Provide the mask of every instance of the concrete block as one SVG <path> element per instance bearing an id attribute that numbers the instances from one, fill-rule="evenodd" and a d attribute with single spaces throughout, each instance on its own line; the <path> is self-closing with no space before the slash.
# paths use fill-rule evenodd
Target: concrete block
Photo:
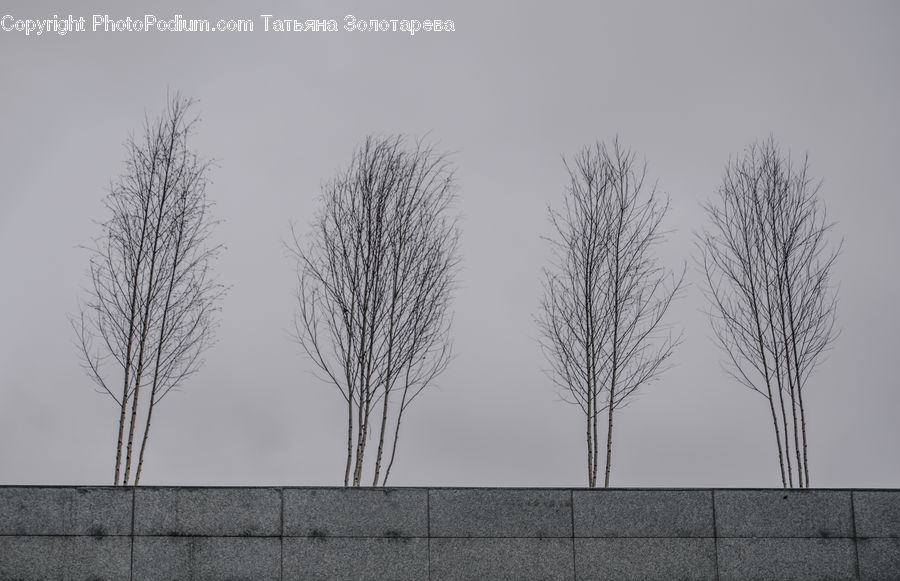
<path id="1" fill-rule="evenodd" d="M 431 489 L 429 496 L 430 533 L 432 537 L 572 537 L 572 513 L 571 492 L 567 490 L 541 489 Z"/>
<path id="2" fill-rule="evenodd" d="M 202 581 L 279 581 L 281 577 L 281 539 L 276 537 L 199 537 L 193 539 L 192 565 L 195 579 Z"/>
<path id="3" fill-rule="evenodd" d="M 130 564 L 130 538 L 121 536 L 92 537 L 88 536 L 0 536 L 0 579 L 22 581 L 53 581 L 57 580 L 76 581 L 117 581 L 129 578 Z"/>
<path id="4" fill-rule="evenodd" d="M 783 580 L 803 581 L 856 579 L 856 553 L 853 540 L 840 538 L 830 539 L 798 538 L 719 538 L 717 542 L 717 557 L 719 577 L 722 581 L 756 579 L 768 581 Z"/>
<path id="5" fill-rule="evenodd" d="M 131 531 L 132 489 L 119 487 L 0 487 L 0 535 L 89 535 L 93 536 L 116 535 L 128 535 Z"/>
<path id="6" fill-rule="evenodd" d="M 456 581 L 463 580 L 481 581 L 488 579 L 493 581 L 560 580 L 574 580 L 572 538 L 432 538 L 430 542 L 430 577 L 431 581 L 450 580 Z"/>
<path id="7" fill-rule="evenodd" d="M 857 537 L 900 537 L 900 491 L 853 491 L 853 502 Z"/>
<path id="8" fill-rule="evenodd" d="M 427 537 L 427 489 L 355 488 L 310 489 L 302 488 L 287 488 L 283 490 L 284 500 L 284 536 L 309 537 L 357 536 L 364 537 Z"/>
<path id="9" fill-rule="evenodd" d="M 192 578 L 193 537 L 173 537 L 139 536 L 134 538 L 132 564 L 132 581 L 173 581 L 188 580 Z"/>
<path id="10" fill-rule="evenodd" d="M 133 569 L 132 581 L 221 580 L 265 580 L 278 581 L 281 577 L 281 539 L 273 537 L 136 537 L 134 544 Z"/>
<path id="11" fill-rule="evenodd" d="M 866 581 L 884 580 L 897 580 L 900 575 L 900 538 L 896 537 L 890 538 L 880 538 L 858 539 L 857 545 L 860 579 Z"/>
<path id="12" fill-rule="evenodd" d="M 605 580 L 636 581 L 653 580 L 668 581 L 673 579 L 716 580 L 716 554 L 714 538 L 575 538 L 575 558 L 576 576 L 577 580 Z"/>
<path id="13" fill-rule="evenodd" d="M 276 536 L 281 534 L 281 497 L 279 489 L 270 488 L 139 488 L 135 489 L 135 535 L 204 536 Z"/>
<path id="14" fill-rule="evenodd" d="M 395 538 L 304 537 L 284 538 L 283 553 L 283 580 L 371 580 L 376 581 L 384 579 L 417 581 L 428 578 L 428 540 L 424 538 L 399 537 Z"/>
<path id="15" fill-rule="evenodd" d="M 573 490 L 574 531 L 576 537 L 713 537 L 712 491 L 699 490 L 599 490 Z"/>
<path id="16" fill-rule="evenodd" d="M 853 537 L 853 532 L 850 490 L 715 490 L 714 497 L 717 533 L 719 537 L 793 537 L 816 538 Z"/>

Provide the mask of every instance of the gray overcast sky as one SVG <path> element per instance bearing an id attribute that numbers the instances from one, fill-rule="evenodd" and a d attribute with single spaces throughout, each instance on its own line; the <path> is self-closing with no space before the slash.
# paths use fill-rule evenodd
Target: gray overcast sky
<path id="1" fill-rule="evenodd" d="M 123 170 L 125 138 L 165 106 L 167 87 L 198 99 L 202 122 L 192 145 L 201 155 L 218 160 L 210 192 L 220 224 L 215 237 L 229 247 L 215 267 L 221 281 L 233 286 L 223 305 L 218 344 L 206 354 L 206 367 L 156 410 L 141 484 L 224 485 L 341 485 L 345 450 L 342 400 L 335 390 L 317 381 L 290 335 L 296 275 L 282 247 L 291 219 L 305 229 L 312 217 L 321 183 L 347 164 L 354 148 L 369 133 L 427 134 L 458 166 L 463 261 L 453 329 L 457 356 L 436 387 L 416 401 L 405 420 L 391 485 L 582 486 L 586 483 L 582 411 L 561 402 L 546 375 L 533 320 L 540 295 L 540 269 L 548 256 L 546 206 L 560 201 L 567 178 L 559 156 L 617 135 L 648 162 L 649 173 L 672 198 L 665 226 L 674 231 L 659 251 L 663 263 L 676 267 L 694 252 L 692 236 L 705 222 L 699 203 L 714 194 L 727 159 L 770 133 L 796 156 L 808 153 L 812 175 L 824 179 L 820 195 L 846 244 L 833 274 L 840 285 L 838 321 L 843 333 L 807 388 L 811 483 L 816 486 L 894 487 L 900 485 L 897 358 L 900 200 L 897 173 L 900 150 L 900 2 L 578 2 L 544 3 L 426 2 L 329 2 L 271 3 L 264 9 L 237 2 L 98 2 L 4 2 L 0 12 L 22 18 L 92 15 L 254 19 L 252 33 L 86 33 L 35 37 L 0 31 L 0 472 L 0 484 L 103 484 L 112 482 L 118 408 L 82 373 L 67 318 L 86 284 L 87 253 L 78 247 L 98 235 L 108 183 Z M 780 486 L 777 458 L 766 402 L 721 372 L 722 355 L 710 338 L 696 270 L 688 270 L 689 287 L 669 319 L 685 328 L 685 341 L 673 357 L 676 366 L 617 415 L 613 486 Z M 263 33 L 263 13 L 282 18 L 306 18 L 453 19 L 456 32 L 408 34 L 398 32 Z"/>

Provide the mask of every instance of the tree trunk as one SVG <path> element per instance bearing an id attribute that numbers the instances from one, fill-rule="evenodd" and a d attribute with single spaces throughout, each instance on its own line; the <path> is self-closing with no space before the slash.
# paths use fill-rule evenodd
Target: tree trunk
<path id="1" fill-rule="evenodd" d="M 121 404 L 121 410 L 118 433 L 116 460 L 114 485 L 119 486 L 120 467 L 121 467 L 124 432 L 124 428 L 126 421 L 127 399 L 127 383 Z"/>
<path id="2" fill-rule="evenodd" d="M 138 486 L 142 468 L 144 453 L 148 438 L 151 421 L 152 413 L 154 407 L 152 397 L 148 410 L 147 419 L 139 455 L 139 459 L 134 482 L 134 486 Z"/>
<path id="3" fill-rule="evenodd" d="M 614 389 L 611 385 L 610 396 L 611 401 L 609 406 L 608 423 L 607 448 L 606 463 L 604 488 L 609 488 L 611 461 L 613 428 L 613 411 L 614 407 L 612 403 L 612 399 L 614 394 Z M 615 369 L 612 374 L 615 375 Z"/>

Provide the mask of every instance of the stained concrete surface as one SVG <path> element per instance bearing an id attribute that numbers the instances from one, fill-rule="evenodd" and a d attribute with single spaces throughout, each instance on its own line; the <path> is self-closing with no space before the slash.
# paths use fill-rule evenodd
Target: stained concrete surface
<path id="1" fill-rule="evenodd" d="M 0 486 L 0 580 L 194 580 L 395 579 L 399 580 L 516 579 L 900 579 L 900 490 L 586 489 L 365 488 L 87 487 Z"/>

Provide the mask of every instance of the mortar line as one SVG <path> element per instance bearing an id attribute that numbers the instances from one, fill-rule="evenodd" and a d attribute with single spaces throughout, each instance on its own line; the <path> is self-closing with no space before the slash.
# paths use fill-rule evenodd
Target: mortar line
<path id="1" fill-rule="evenodd" d="M 858 546 L 859 541 L 856 524 L 855 511 L 855 491 L 851 490 L 850 492 L 851 508 L 851 521 L 853 529 L 852 534 L 855 558 L 855 573 L 856 579 L 860 579 L 859 551 Z"/>
<path id="2" fill-rule="evenodd" d="M 431 581 L 431 552 L 430 543 L 431 539 L 430 516 L 430 497 L 431 489 L 426 487 L 426 539 L 427 547 L 426 545 L 427 559 L 427 570 L 428 580 Z"/>
<path id="3" fill-rule="evenodd" d="M 135 487 L 132 487 L 132 498 L 131 515 L 130 554 L 129 577 L 129 581 L 133 580 L 134 557 L 135 527 L 135 521 L 136 517 L 135 512 Z"/>
<path id="4" fill-rule="evenodd" d="M 285 532 L 284 527 L 284 487 L 279 487 L 280 507 L 280 533 L 279 537 L 280 541 L 280 581 L 284 580 L 284 537 Z"/>
<path id="5" fill-rule="evenodd" d="M 577 581 L 576 553 L 574 514 L 574 489 L 570 489 L 570 512 L 572 531 L 572 556 L 573 576 L 573 580 Z"/>
<path id="6" fill-rule="evenodd" d="M 195 579 L 199 577 L 197 573 L 196 554 L 196 550 L 197 537 L 193 536 L 189 536 L 189 567 L 191 579 Z"/>
<path id="7" fill-rule="evenodd" d="M 715 489 L 710 490 L 712 505 L 713 530 L 714 550 L 714 562 L 716 579 L 718 580 L 720 575 L 719 571 L 718 556 L 718 544 L 717 521 L 715 501 L 716 498 Z"/>

